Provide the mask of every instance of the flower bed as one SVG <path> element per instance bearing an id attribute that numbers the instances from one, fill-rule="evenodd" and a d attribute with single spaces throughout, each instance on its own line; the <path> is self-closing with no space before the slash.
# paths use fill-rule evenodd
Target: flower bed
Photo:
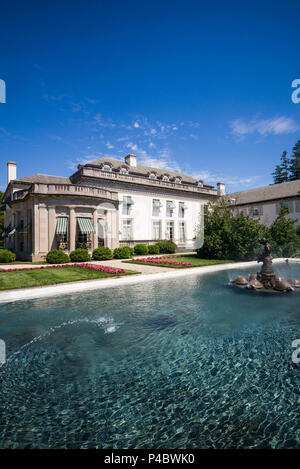
<path id="1" fill-rule="evenodd" d="M 155 264 L 173 265 L 176 266 L 191 266 L 192 264 L 193 263 L 184 262 L 170 261 L 166 259 L 180 257 L 178 256 L 164 256 L 162 257 L 154 257 L 148 258 L 150 257 L 144 258 L 133 258 L 132 261 L 135 262 L 139 262 Z"/>
<path id="2" fill-rule="evenodd" d="M 125 273 L 125 269 L 118 269 L 110 267 L 96 265 L 83 263 L 69 263 L 69 264 L 47 265 L 43 266 L 25 267 L 21 268 L 1 269 L 1 272 L 13 272 L 20 271 L 37 270 L 42 269 L 57 268 L 70 267 L 72 266 L 86 268 L 101 271 L 112 274 L 121 274 Z"/>

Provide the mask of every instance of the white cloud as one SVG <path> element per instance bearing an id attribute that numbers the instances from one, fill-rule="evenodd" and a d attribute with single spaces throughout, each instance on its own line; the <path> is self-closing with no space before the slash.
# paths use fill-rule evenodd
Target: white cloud
<path id="1" fill-rule="evenodd" d="M 192 173 L 190 176 L 198 180 L 202 180 L 206 183 L 214 184 L 214 185 L 218 182 L 222 182 L 229 186 L 233 186 L 237 185 L 246 187 L 250 187 L 254 185 L 261 176 L 256 175 L 247 177 L 242 177 L 226 175 L 222 175 L 217 173 L 213 173 L 207 170 Z"/>
<path id="2" fill-rule="evenodd" d="M 248 122 L 246 122 L 240 119 L 232 120 L 229 124 L 234 135 L 240 138 L 244 138 L 246 135 L 256 133 L 260 134 L 262 136 L 287 134 L 295 132 L 300 129 L 300 126 L 291 118 L 284 116 L 280 116 L 267 119 L 253 119 Z"/>

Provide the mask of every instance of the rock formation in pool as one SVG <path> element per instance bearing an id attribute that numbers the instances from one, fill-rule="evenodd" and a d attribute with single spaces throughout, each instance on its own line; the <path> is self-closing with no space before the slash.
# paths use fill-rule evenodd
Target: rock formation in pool
<path id="1" fill-rule="evenodd" d="M 262 238 L 258 240 L 264 247 L 264 251 L 258 257 L 257 262 L 263 262 L 261 271 L 256 274 L 251 274 L 248 279 L 242 276 L 238 277 L 231 282 L 241 288 L 247 288 L 248 290 L 271 291 L 286 292 L 293 291 L 297 288 L 300 288 L 300 280 L 296 279 L 289 279 L 287 280 L 275 274 L 272 263 L 272 247 L 266 238 Z"/>

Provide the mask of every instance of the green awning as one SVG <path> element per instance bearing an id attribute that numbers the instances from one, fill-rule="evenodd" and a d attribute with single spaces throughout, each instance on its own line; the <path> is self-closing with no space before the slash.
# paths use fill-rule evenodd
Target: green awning
<path id="1" fill-rule="evenodd" d="M 79 228 L 82 234 L 91 234 L 96 233 L 95 229 L 90 218 L 77 218 Z"/>
<path id="2" fill-rule="evenodd" d="M 162 203 L 159 201 L 161 200 L 155 199 L 153 201 L 153 207 L 158 208 L 162 207 Z"/>
<path id="3" fill-rule="evenodd" d="M 57 222 L 56 234 L 63 235 L 63 234 L 67 234 L 67 217 L 58 217 Z"/>

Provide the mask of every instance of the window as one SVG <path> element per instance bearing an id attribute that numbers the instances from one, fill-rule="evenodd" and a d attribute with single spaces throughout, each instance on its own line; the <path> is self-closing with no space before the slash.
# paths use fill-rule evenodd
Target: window
<path id="1" fill-rule="evenodd" d="M 167 182 L 169 181 L 169 177 L 166 175 L 164 175 L 162 179 L 162 181 Z"/>
<path id="2" fill-rule="evenodd" d="M 152 216 L 156 217 L 160 215 L 160 209 L 162 205 L 159 199 L 153 199 L 152 214 Z"/>
<path id="3" fill-rule="evenodd" d="M 123 207 L 122 211 L 123 215 L 130 215 L 131 213 L 131 208 L 134 203 L 131 197 L 129 196 L 124 196 L 123 199 Z"/>
<path id="4" fill-rule="evenodd" d="M 131 209 L 131 205 L 127 203 L 123 203 L 123 209 L 122 211 L 123 215 L 130 215 Z"/>
<path id="5" fill-rule="evenodd" d="M 18 227 L 18 231 L 17 229 L 19 236 L 19 248 L 20 252 L 23 252 L 24 250 L 24 220 L 20 220 L 19 226 Z"/>
<path id="6" fill-rule="evenodd" d="M 184 218 L 185 212 L 185 206 L 183 202 L 179 202 L 179 215 L 178 213 L 179 218 Z"/>
<path id="7" fill-rule="evenodd" d="M 175 207 L 174 203 L 171 201 L 167 201 L 166 208 L 166 216 L 168 217 L 172 217 L 173 215 L 173 211 Z"/>
<path id="8" fill-rule="evenodd" d="M 169 221 L 168 223 L 167 221 L 166 238 L 166 239 L 171 240 L 175 239 L 174 238 L 174 223 L 173 221 Z"/>
<path id="9" fill-rule="evenodd" d="M 111 167 L 108 165 L 104 165 L 102 168 L 103 171 L 107 172 L 111 172 Z"/>
<path id="10" fill-rule="evenodd" d="M 153 228 L 152 239 L 155 240 L 160 240 L 161 238 L 161 221 L 153 221 Z"/>
<path id="11" fill-rule="evenodd" d="M 58 217 L 57 220 L 56 232 L 57 238 L 57 249 L 62 250 L 64 250 L 68 248 L 68 235 L 67 231 L 68 225 L 68 218 L 66 217 Z"/>
<path id="12" fill-rule="evenodd" d="M 105 228 L 105 220 L 103 219 L 98 219 L 98 247 L 103 246 L 104 246 L 105 236 L 105 232 L 104 234 Z"/>
<path id="13" fill-rule="evenodd" d="M 181 184 L 181 179 L 179 178 L 175 178 L 175 183 L 177 184 Z"/>
<path id="14" fill-rule="evenodd" d="M 250 210 L 250 216 L 256 217 L 254 216 L 259 216 L 259 209 L 256 207 L 252 208 Z"/>
<path id="15" fill-rule="evenodd" d="M 122 175 L 127 175 L 128 173 L 127 169 L 126 168 L 122 168 L 121 167 L 120 172 Z"/>
<path id="16" fill-rule="evenodd" d="M 154 173 L 150 173 L 149 175 L 149 179 L 155 180 L 156 179 L 156 175 Z"/>
<path id="17" fill-rule="evenodd" d="M 122 225 L 122 236 L 123 240 L 131 240 L 132 238 L 132 220 L 123 220 Z"/>
<path id="18" fill-rule="evenodd" d="M 183 243 L 184 241 L 185 243 L 185 223 L 183 222 L 179 222 L 179 242 Z"/>

